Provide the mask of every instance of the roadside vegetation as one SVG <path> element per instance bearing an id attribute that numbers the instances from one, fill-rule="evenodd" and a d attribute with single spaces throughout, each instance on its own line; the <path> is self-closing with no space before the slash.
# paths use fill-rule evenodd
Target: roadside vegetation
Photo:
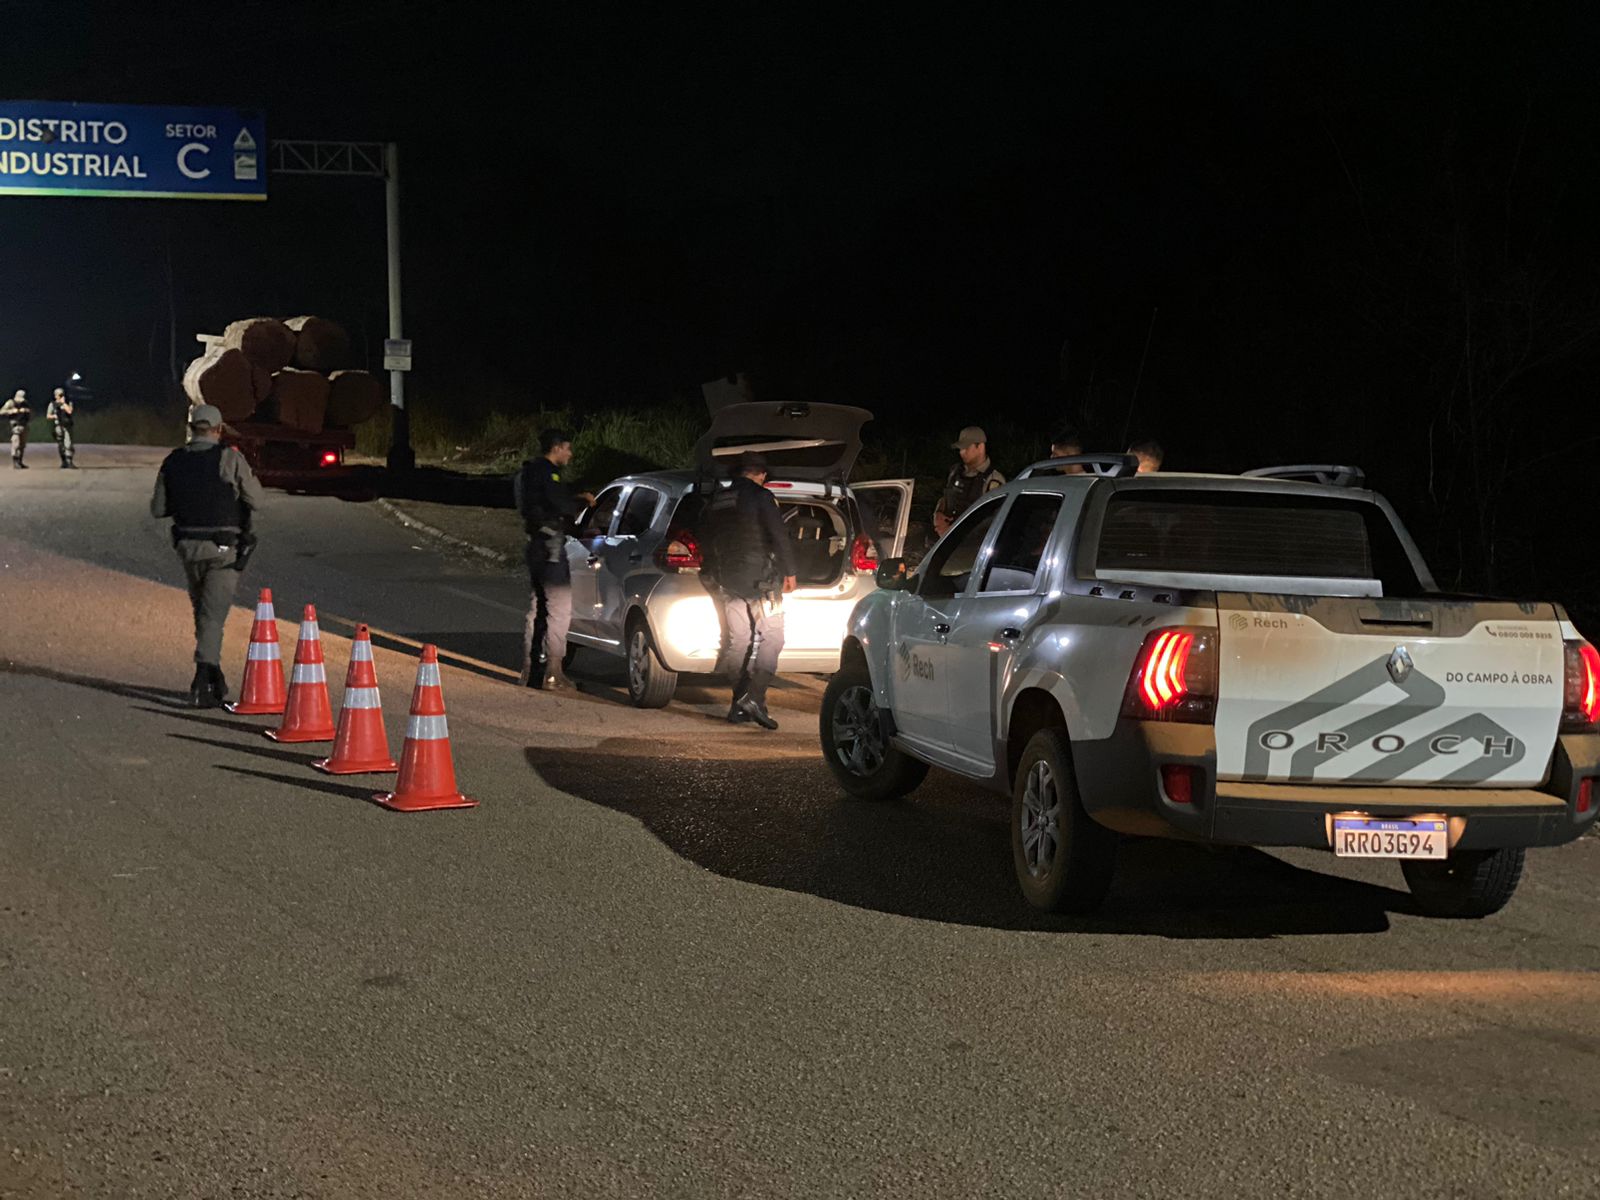
<path id="1" fill-rule="evenodd" d="M 519 414 L 494 413 L 466 419 L 425 403 L 412 410 L 411 439 L 419 461 L 470 471 L 500 473 L 513 471 L 522 461 L 537 454 L 539 431 L 555 426 L 574 434 L 574 469 L 580 484 L 593 488 L 629 472 L 692 467 L 695 443 L 709 422 L 706 410 L 699 401 L 675 400 L 652 405 L 577 414 L 562 408 Z M 914 478 L 930 506 L 955 456 L 950 446 L 958 429 L 922 426 L 895 428 L 875 422 L 866 425 L 863 448 L 853 475 L 854 479 Z M 972 418 L 986 425 L 995 461 L 1007 475 L 1048 454 L 1048 432 L 979 416 Z M 383 416 L 358 428 L 356 454 L 378 460 L 386 455 L 390 437 L 388 409 Z"/>

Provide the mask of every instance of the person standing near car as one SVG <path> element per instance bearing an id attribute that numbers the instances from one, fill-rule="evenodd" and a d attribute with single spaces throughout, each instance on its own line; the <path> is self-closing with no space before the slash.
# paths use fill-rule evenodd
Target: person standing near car
<path id="1" fill-rule="evenodd" d="M 736 724 L 753 722 L 770 731 L 779 727 L 766 708 L 766 692 L 775 676 L 784 641 L 783 596 L 797 588 L 796 570 L 777 502 L 765 486 L 769 464 L 760 454 L 747 452 L 736 458 L 731 483 L 718 491 L 707 504 L 700 528 L 705 563 L 702 572 L 711 584 L 720 609 L 724 643 L 723 665 L 735 676 L 728 720 Z"/>
<path id="2" fill-rule="evenodd" d="M 969 426 L 962 429 L 951 448 L 958 452 L 960 461 L 951 468 L 942 494 L 934 509 L 933 520 L 935 534 L 942 537 L 967 508 L 986 493 L 1002 486 L 1007 480 L 989 459 L 986 432 L 978 426 Z"/>
<path id="3" fill-rule="evenodd" d="M 64 388 L 57 387 L 46 413 L 47 420 L 53 423 L 53 435 L 57 443 L 61 469 L 75 469 L 74 456 L 75 447 L 73 438 L 74 406 Z"/>
<path id="4" fill-rule="evenodd" d="M 172 517 L 172 542 L 184 569 L 194 618 L 196 670 L 189 692 L 189 703 L 196 708 L 219 707 L 228 697 L 220 662 L 224 626 L 240 573 L 256 542 L 251 530 L 253 513 L 261 508 L 264 498 L 262 487 L 238 449 L 222 446 L 223 418 L 217 407 L 202 404 L 189 410 L 189 442 L 165 457 L 157 476 L 149 510 L 154 518 Z"/>
<path id="5" fill-rule="evenodd" d="M 13 469 L 27 469 L 24 457 L 27 441 L 28 424 L 32 416 L 32 411 L 28 404 L 25 390 L 18 388 L 13 397 L 0 406 L 0 416 L 10 423 L 10 440 Z"/>
<path id="6" fill-rule="evenodd" d="M 523 519 L 528 541 L 524 556 L 530 577 L 530 601 L 524 629 L 524 654 L 518 685 L 565 692 L 573 688 L 562 667 L 572 610 L 571 571 L 564 545 L 582 503 L 593 501 L 586 493 L 575 495 L 562 476 L 574 457 L 571 436 L 561 429 L 546 429 L 539 434 L 540 456 L 526 461 L 514 480 L 516 505 Z"/>

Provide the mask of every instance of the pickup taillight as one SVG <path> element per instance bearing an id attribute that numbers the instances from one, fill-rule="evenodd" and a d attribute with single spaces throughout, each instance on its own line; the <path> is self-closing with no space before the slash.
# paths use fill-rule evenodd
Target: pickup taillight
<path id="1" fill-rule="evenodd" d="M 703 562 L 701 551 L 693 534 L 687 530 L 679 530 L 670 533 L 655 553 L 656 564 L 667 573 L 687 572 L 699 572 Z"/>
<path id="2" fill-rule="evenodd" d="M 1121 715 L 1139 720 L 1209 723 L 1214 720 L 1217 688 L 1217 648 L 1216 629 L 1206 627 L 1176 627 L 1154 631 L 1145 639 L 1130 675 Z"/>
<path id="3" fill-rule="evenodd" d="M 1565 643 L 1564 701 L 1561 728 L 1563 732 L 1590 731 L 1600 720 L 1600 653 L 1591 643 L 1581 640 L 1570 640 Z"/>

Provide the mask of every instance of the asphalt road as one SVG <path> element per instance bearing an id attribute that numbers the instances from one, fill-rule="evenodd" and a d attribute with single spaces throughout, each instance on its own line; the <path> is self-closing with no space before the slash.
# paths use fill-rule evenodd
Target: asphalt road
<path id="1" fill-rule="evenodd" d="M 603 673 L 570 700 L 510 688 L 525 588 L 496 568 L 439 552 L 367 505 L 277 496 L 239 602 L 272 585 L 287 648 L 300 603 L 320 605 L 331 681 L 343 679 L 351 620 L 370 621 L 396 749 L 419 641 L 440 643 L 458 774 L 478 809 L 400 817 L 366 802 L 377 781 L 324 779 L 305 767 L 325 749 L 276 746 L 258 733 L 267 722 L 177 707 L 189 674 L 186 602 L 164 530 L 145 515 L 153 456 L 85 447 L 79 472 L 0 473 L 0 699 L 6 726 L 0 787 L 0 1197 L 911 1196 L 1600 1196 L 1600 926 L 1600 839 L 1536 854 L 1513 906 L 1486 922 L 1440 922 L 1414 915 L 1396 869 L 1296 853 L 1216 853 L 1156 843 L 1130 843 L 1108 907 L 1091 920 L 1050 919 L 1025 909 L 1010 883 L 1003 805 L 937 776 L 908 802 L 874 807 L 841 799 L 815 754 L 813 680 L 778 694 L 779 734 L 721 724 L 725 694 L 699 688 L 662 713 L 634 712 Z M 235 686 L 250 622 L 242 607 L 230 624 L 226 659 Z"/>

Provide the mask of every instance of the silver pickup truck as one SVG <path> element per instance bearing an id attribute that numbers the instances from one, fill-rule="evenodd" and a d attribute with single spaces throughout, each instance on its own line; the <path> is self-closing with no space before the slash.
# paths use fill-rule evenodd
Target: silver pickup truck
<path id="1" fill-rule="evenodd" d="M 858 604 L 819 718 L 822 752 L 843 789 L 862 799 L 907 795 L 934 765 L 1011 794 L 1014 873 L 1027 900 L 1044 909 L 1085 912 L 1100 904 L 1111 882 L 1119 834 L 1222 844 L 1315 847 L 1346 857 L 1397 859 L 1421 910 L 1441 916 L 1484 917 L 1510 900 L 1528 847 L 1567 843 L 1593 824 L 1600 805 L 1600 657 L 1557 605 L 1444 595 L 1393 510 L 1351 467 L 1275 468 L 1240 476 L 1136 474 L 1133 459 L 1087 456 L 1040 463 L 971 507 L 909 576 L 900 560 L 882 563 L 878 589 Z"/>

